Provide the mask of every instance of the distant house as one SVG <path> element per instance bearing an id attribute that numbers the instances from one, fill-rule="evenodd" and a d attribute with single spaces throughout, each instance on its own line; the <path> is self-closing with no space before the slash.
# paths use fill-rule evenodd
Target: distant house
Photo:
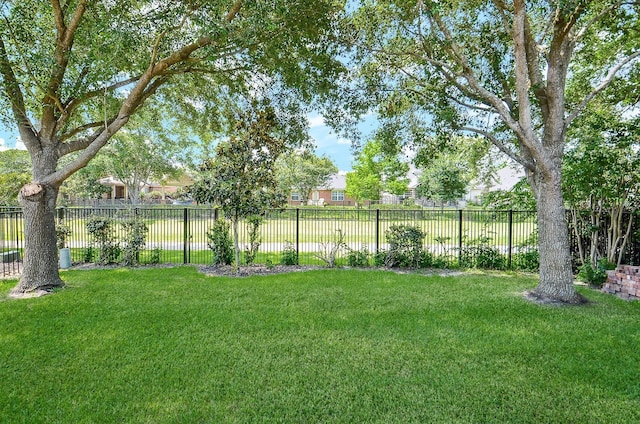
<path id="1" fill-rule="evenodd" d="M 498 170 L 494 184 L 490 185 L 487 185 L 474 181 L 470 184 L 468 192 L 464 199 L 465 201 L 478 202 L 480 201 L 482 196 L 490 191 L 503 190 L 507 191 L 512 189 L 514 185 L 520 181 L 525 176 L 522 170 L 509 166 L 508 166 Z"/>
<path id="2" fill-rule="evenodd" d="M 142 187 L 141 191 L 142 195 L 157 194 L 157 200 L 165 200 L 177 197 L 176 193 L 181 189 L 194 183 L 193 181 L 188 175 L 183 174 L 180 178 L 168 180 L 163 183 L 153 182 L 149 182 Z M 126 185 L 112 176 L 108 176 L 97 181 L 101 184 L 111 188 L 111 192 L 105 195 L 103 199 L 127 199 Z"/>
<path id="3" fill-rule="evenodd" d="M 335 206 L 354 206 L 356 201 L 346 195 L 346 176 L 343 174 L 334 174 L 329 179 L 326 184 L 311 191 L 309 198 L 306 203 L 307 205 L 316 206 L 334 205 Z M 301 193 L 292 192 L 289 198 L 289 206 L 299 206 L 303 204 Z"/>
<path id="4" fill-rule="evenodd" d="M 418 169 L 411 163 L 409 165 L 409 170 L 407 174 L 407 178 L 409 179 L 408 187 L 406 192 L 400 195 L 396 195 L 388 193 L 382 193 L 381 198 L 381 204 L 399 204 L 403 203 L 407 199 L 417 199 L 416 190 L 419 182 L 419 178 L 422 173 L 422 171 Z"/>

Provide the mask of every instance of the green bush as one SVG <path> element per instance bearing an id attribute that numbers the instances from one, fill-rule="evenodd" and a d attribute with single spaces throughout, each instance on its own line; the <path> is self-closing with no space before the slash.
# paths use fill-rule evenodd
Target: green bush
<path id="1" fill-rule="evenodd" d="M 153 249 L 152 250 L 147 262 L 150 264 L 159 264 L 161 261 L 161 255 L 162 249 L 158 247 L 157 247 Z"/>
<path id="2" fill-rule="evenodd" d="M 280 261 L 282 265 L 298 265 L 298 253 L 295 247 L 291 242 L 287 242 L 285 247 L 281 253 L 281 261 Z"/>
<path id="3" fill-rule="evenodd" d="M 386 253 L 385 264 L 386 267 L 420 267 L 422 258 L 424 257 L 423 242 L 425 234 L 421 229 L 415 226 L 403 225 L 391 225 L 386 232 L 386 238 L 389 245 L 389 249 Z"/>
<path id="4" fill-rule="evenodd" d="M 507 258 L 500 253 L 498 249 L 487 245 L 479 245 L 477 246 L 471 246 L 463 247 L 461 251 L 459 262 L 460 267 L 465 268 L 474 268 L 487 269 L 502 270 L 507 268 Z"/>
<path id="5" fill-rule="evenodd" d="M 135 265 L 139 263 L 139 257 L 140 251 L 145 247 L 148 230 L 147 225 L 143 222 L 136 218 L 132 218 L 121 222 L 121 226 L 124 234 L 124 244 L 122 250 L 122 263 L 127 266 Z"/>
<path id="6" fill-rule="evenodd" d="M 610 263 L 605 259 L 601 259 L 595 267 L 589 262 L 586 263 L 580 267 L 576 279 L 583 282 L 599 287 L 606 282 L 607 278 L 607 269 L 615 269 L 615 264 Z"/>
<path id="7" fill-rule="evenodd" d="M 261 238 L 259 229 L 264 220 L 261 216 L 257 215 L 251 215 L 246 220 L 249 227 L 249 245 L 247 245 L 244 251 L 245 255 L 245 260 L 247 265 L 251 265 L 255 261 L 261 242 Z"/>
<path id="8" fill-rule="evenodd" d="M 91 244 L 97 248 L 97 254 L 92 255 L 94 260 L 99 264 L 104 265 L 118 262 L 121 253 L 121 249 L 114 230 L 114 220 L 108 217 L 92 216 L 86 221 L 86 227 L 90 237 Z"/>
<path id="9" fill-rule="evenodd" d="M 369 267 L 369 259 L 371 255 L 366 246 L 362 246 L 361 250 L 349 249 L 348 248 L 346 256 L 347 265 L 353 267 Z"/>
<path id="10" fill-rule="evenodd" d="M 66 247 L 66 242 L 67 238 L 71 235 L 71 228 L 65 224 L 60 223 L 55 226 L 56 233 L 57 249 L 61 249 Z"/>
<path id="11" fill-rule="evenodd" d="M 507 268 L 507 259 L 505 255 L 501 254 L 497 248 L 491 246 L 491 237 L 482 236 L 476 239 L 467 240 L 467 246 L 461 247 L 459 259 L 459 266 L 463 268 L 472 268 L 489 269 L 502 270 Z"/>
<path id="12" fill-rule="evenodd" d="M 222 219 L 218 219 L 208 230 L 206 234 L 207 238 L 207 245 L 213 254 L 212 261 L 212 265 L 230 265 L 233 261 L 234 253 L 232 240 L 230 236 L 230 226 L 228 222 Z"/>
<path id="13" fill-rule="evenodd" d="M 517 253 L 512 256 L 512 268 L 516 270 L 532 272 L 537 272 L 539 269 L 539 252 L 536 248 L 536 250 L 525 251 Z"/>
<path id="14" fill-rule="evenodd" d="M 451 267 L 451 265 L 449 259 L 445 256 L 432 256 L 431 267 L 433 268 L 442 269 L 446 269 Z"/>

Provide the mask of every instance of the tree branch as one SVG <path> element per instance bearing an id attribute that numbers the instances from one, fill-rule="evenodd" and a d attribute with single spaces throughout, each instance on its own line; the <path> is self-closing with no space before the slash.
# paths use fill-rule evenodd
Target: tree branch
<path id="1" fill-rule="evenodd" d="M 236 0 L 236 1 L 227 14 L 224 19 L 226 23 L 230 23 L 236 16 L 241 8 L 243 4 L 243 0 Z"/>
<path id="2" fill-rule="evenodd" d="M 80 0 L 70 21 L 67 27 L 64 22 L 64 13 L 58 0 L 52 0 L 52 5 L 54 17 L 56 22 L 57 36 L 55 54 L 55 65 L 52 72 L 43 101 L 43 108 L 41 124 L 41 132 L 45 134 L 47 139 L 51 140 L 56 130 L 57 120 L 55 116 L 56 108 L 62 116 L 65 112 L 59 97 L 59 93 L 67 68 L 75 34 L 86 10 L 86 0 Z"/>
<path id="3" fill-rule="evenodd" d="M 88 92 L 79 97 L 73 99 L 67 102 L 67 103 L 64 107 L 65 113 L 60 116 L 57 123 L 57 127 L 60 128 L 65 124 L 72 115 L 73 111 L 84 102 L 93 98 L 104 95 L 105 92 L 112 92 L 120 88 L 128 85 L 138 80 L 141 76 L 136 76 L 113 84 L 109 86 Z"/>
<path id="4" fill-rule="evenodd" d="M 507 147 L 504 143 L 489 132 L 478 128 L 472 127 L 462 126 L 460 130 L 473 132 L 485 137 L 503 153 L 505 154 L 513 160 L 529 170 L 534 172 L 535 168 L 533 163 L 524 159 L 515 152 Z"/>
<path id="5" fill-rule="evenodd" d="M 28 117 L 26 110 L 23 93 L 14 72 L 6 51 L 4 40 L 0 36 L 0 75 L 2 75 L 2 84 L 11 104 L 12 112 L 20 133 L 25 144 L 30 150 L 35 149 L 36 133 L 31 122 Z"/>
<path id="6" fill-rule="evenodd" d="M 105 120 L 88 123 L 77 127 L 68 132 L 63 134 L 58 137 L 59 141 L 64 142 L 74 136 L 92 128 L 97 128 L 105 125 Z M 112 118 L 107 121 L 107 124 L 111 122 L 116 118 Z"/>
<path id="7" fill-rule="evenodd" d="M 586 107 L 591 100 L 610 85 L 613 81 L 617 73 L 625 66 L 633 61 L 640 56 L 640 51 L 636 51 L 621 61 L 615 66 L 609 70 L 607 77 L 585 97 L 565 120 L 565 131 L 575 119 Z"/>

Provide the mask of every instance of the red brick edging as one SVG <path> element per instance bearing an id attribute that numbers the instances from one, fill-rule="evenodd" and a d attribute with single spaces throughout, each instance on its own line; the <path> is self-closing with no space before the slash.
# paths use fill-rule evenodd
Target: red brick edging
<path id="1" fill-rule="evenodd" d="M 614 271 L 607 271 L 607 280 L 602 288 L 602 292 L 613 294 L 624 299 L 631 300 L 640 300 L 640 266 L 621 265 Z"/>

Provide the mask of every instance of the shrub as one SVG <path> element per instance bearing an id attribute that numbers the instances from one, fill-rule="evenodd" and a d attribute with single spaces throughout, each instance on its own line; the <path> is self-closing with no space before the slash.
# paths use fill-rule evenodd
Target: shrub
<path id="1" fill-rule="evenodd" d="M 459 263 L 460 267 L 465 268 L 476 268 L 502 270 L 507 268 L 507 260 L 505 256 L 501 254 L 497 248 L 492 247 L 485 245 L 480 245 L 478 246 L 471 246 L 463 247 L 461 251 Z"/>
<path id="2" fill-rule="evenodd" d="M 387 253 L 387 251 L 381 250 L 373 254 L 373 260 L 374 266 L 379 267 L 386 267 Z"/>
<path id="3" fill-rule="evenodd" d="M 214 265 L 230 265 L 233 261 L 234 252 L 232 247 L 233 243 L 229 233 L 230 227 L 229 223 L 221 218 L 215 221 L 213 226 L 209 228 L 206 234 L 207 238 L 207 245 L 213 254 L 212 263 Z"/>
<path id="4" fill-rule="evenodd" d="M 465 268 L 471 268 L 494 269 L 499 270 L 506 269 L 507 265 L 507 260 L 505 256 L 501 254 L 498 249 L 489 245 L 491 238 L 484 236 L 476 239 L 468 240 L 468 245 L 462 248 L 460 252 L 459 263 L 460 267 Z"/>
<path id="5" fill-rule="evenodd" d="M 287 242 L 284 249 L 281 253 L 281 265 L 298 265 L 298 253 L 295 247 L 291 242 Z"/>
<path id="6" fill-rule="evenodd" d="M 364 244 L 361 249 L 358 250 L 347 248 L 347 252 L 346 257 L 347 265 L 353 267 L 369 267 L 369 258 L 371 255 L 367 248 Z"/>
<path id="7" fill-rule="evenodd" d="M 71 235 L 71 228 L 64 224 L 60 223 L 55 226 L 56 231 L 57 249 L 61 249 L 66 247 L 66 242 L 67 238 Z"/>
<path id="8" fill-rule="evenodd" d="M 245 258 L 247 265 L 252 264 L 255 260 L 259 248 L 261 243 L 261 238 L 259 228 L 263 221 L 262 217 L 258 215 L 251 215 L 246 220 L 249 226 L 249 245 L 247 245 L 244 251 L 245 253 Z"/>
<path id="9" fill-rule="evenodd" d="M 154 250 L 153 248 L 149 257 L 148 262 L 150 264 L 159 264 L 161 261 L 161 255 L 162 249 L 158 247 L 154 248 Z"/>
<path id="10" fill-rule="evenodd" d="M 512 265 L 513 269 L 522 271 L 537 272 L 539 269 L 539 251 L 536 249 L 532 249 L 534 250 L 521 251 L 517 253 L 512 256 Z"/>
<path id="11" fill-rule="evenodd" d="M 601 259 L 595 267 L 589 262 L 586 263 L 580 267 L 576 278 L 580 281 L 599 287 L 606 282 L 607 278 L 607 269 L 615 269 L 615 264 L 611 264 L 605 259 Z"/>
<path id="12" fill-rule="evenodd" d="M 113 263 L 117 263 L 121 253 L 121 249 L 114 231 L 113 224 L 113 219 L 107 217 L 91 216 L 86 223 L 86 227 L 90 237 L 92 245 L 98 248 L 97 254 L 92 255 L 93 259 L 102 265 Z"/>
<path id="13" fill-rule="evenodd" d="M 138 219 L 134 218 L 120 222 L 124 233 L 124 246 L 122 249 L 123 256 L 122 263 L 127 266 L 134 265 L 139 263 L 139 253 L 145 247 L 148 228 L 146 224 Z"/>
<path id="14" fill-rule="evenodd" d="M 450 268 L 451 264 L 446 256 L 432 256 L 432 258 L 431 267 L 435 268 L 442 269 Z"/>
<path id="15" fill-rule="evenodd" d="M 391 225 L 386 232 L 386 238 L 389 245 L 389 249 L 386 254 L 385 266 L 390 267 L 400 266 L 401 267 L 419 267 L 423 253 L 423 241 L 426 234 L 419 228 L 414 226 L 404 225 Z"/>

